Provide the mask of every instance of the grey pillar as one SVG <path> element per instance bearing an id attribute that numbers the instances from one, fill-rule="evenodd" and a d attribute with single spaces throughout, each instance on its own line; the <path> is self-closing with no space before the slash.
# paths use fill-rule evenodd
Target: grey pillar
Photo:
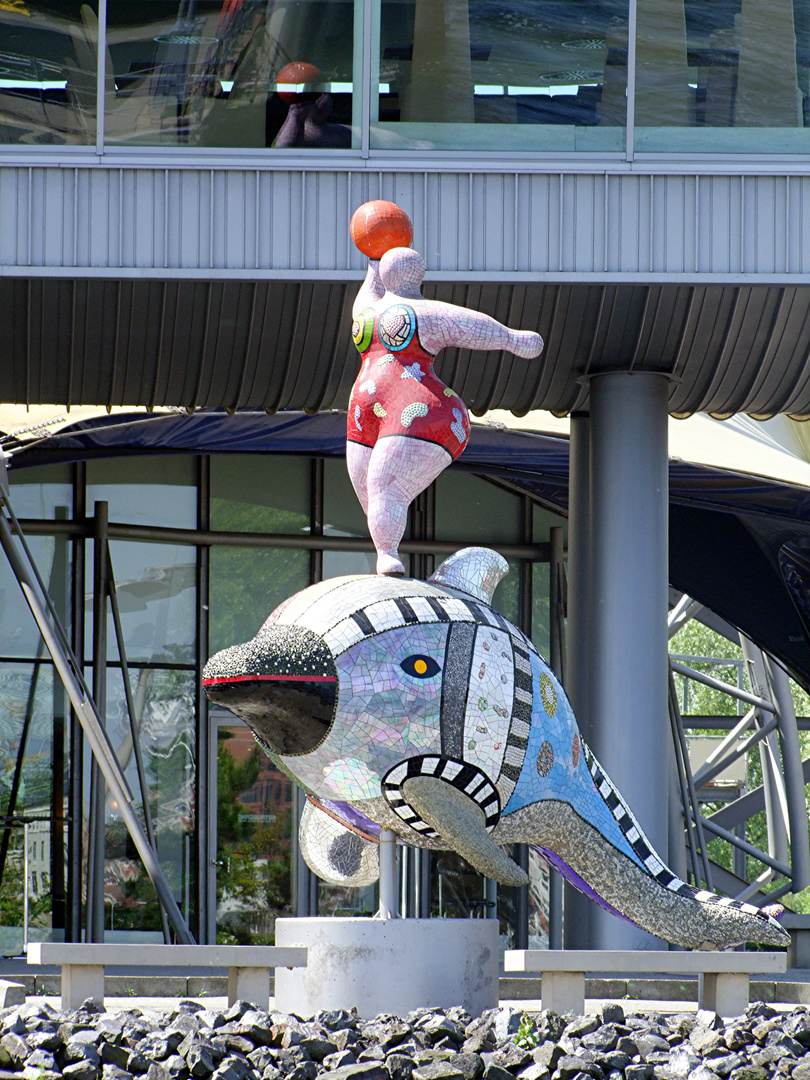
<path id="1" fill-rule="evenodd" d="M 604 373 L 590 379 L 591 448 L 591 610 L 592 652 L 590 705 L 590 746 L 626 799 L 654 847 L 666 861 L 668 854 L 668 748 L 669 744 L 667 628 L 668 586 L 668 524 L 667 377 L 650 373 Z M 606 949 L 638 949 L 662 947 L 660 940 L 596 907 L 591 912 L 591 946 Z"/>
<path id="2" fill-rule="evenodd" d="M 583 738 L 590 744 L 589 710 L 590 624 L 589 603 L 591 568 L 590 498 L 590 421 L 588 413 L 573 413 L 571 417 L 569 475 L 568 562 L 568 613 L 566 633 L 566 657 L 565 688 L 572 705 Z M 590 920 L 593 904 L 572 886 L 566 884 L 564 888 L 564 944 L 567 949 L 588 948 L 590 940 Z"/>

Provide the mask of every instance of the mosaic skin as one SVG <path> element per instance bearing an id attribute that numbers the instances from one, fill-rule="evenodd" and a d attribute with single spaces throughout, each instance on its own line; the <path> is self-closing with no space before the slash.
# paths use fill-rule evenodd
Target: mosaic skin
<path id="1" fill-rule="evenodd" d="M 427 582 L 388 576 L 356 576 L 327 580 L 298 593 L 274 611 L 253 641 L 221 651 L 207 663 L 202 681 L 209 699 L 243 718 L 273 761 L 304 788 L 310 801 L 302 822 L 302 851 L 315 872 L 327 880 L 363 885 L 376 876 L 375 848 L 380 828 L 391 829 L 408 845 L 457 851 L 482 873 L 507 885 L 523 885 L 527 877 L 500 846 L 512 842 L 532 843 L 574 884 L 606 909 L 669 941 L 688 948 L 722 948 L 745 941 L 784 946 L 788 937 L 767 911 L 698 890 L 678 879 L 655 853 L 626 804 L 583 741 L 563 689 L 527 637 L 490 607 L 492 592 L 508 567 L 496 552 L 471 547 L 447 559 Z"/>

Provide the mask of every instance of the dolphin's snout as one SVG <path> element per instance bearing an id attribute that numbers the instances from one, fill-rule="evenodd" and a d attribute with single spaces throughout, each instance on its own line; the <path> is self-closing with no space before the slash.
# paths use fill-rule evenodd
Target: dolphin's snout
<path id="1" fill-rule="evenodd" d="M 221 651 L 209 660 L 203 672 L 203 686 L 210 701 L 229 709 L 245 721 L 260 741 L 271 753 L 293 756 L 311 753 L 328 734 L 334 720 L 337 702 L 337 672 L 330 650 L 319 635 L 302 627 L 270 625 L 264 628 L 252 641 Z"/>

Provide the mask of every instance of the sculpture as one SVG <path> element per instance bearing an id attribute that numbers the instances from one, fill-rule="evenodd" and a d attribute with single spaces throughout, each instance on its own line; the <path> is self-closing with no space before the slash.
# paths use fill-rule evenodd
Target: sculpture
<path id="1" fill-rule="evenodd" d="M 351 393 L 347 422 L 347 464 L 351 480 L 368 520 L 369 529 L 377 551 L 377 574 L 405 574 L 397 549 L 405 529 L 409 504 L 463 451 L 469 437 L 469 416 L 463 401 L 432 372 L 435 355 L 447 345 L 482 350 L 508 350 L 523 358 L 538 357 L 544 345 L 539 333 L 512 330 L 481 312 L 421 297 L 421 287 L 426 268 L 421 256 L 408 247 L 386 246 L 385 237 L 390 228 L 378 230 L 373 243 L 365 243 L 355 224 L 359 215 L 386 214 L 401 228 L 403 212 L 393 204 L 379 202 L 362 206 L 353 217 L 353 239 L 371 257 L 366 278 L 354 302 L 352 335 L 363 362 Z"/>
<path id="2" fill-rule="evenodd" d="M 783 947 L 788 937 L 767 911 L 695 889 L 677 878 L 656 854 L 622 798 L 582 740 L 563 690 L 528 638 L 490 607 L 492 592 L 508 567 L 497 553 L 473 547 L 448 558 L 427 581 L 371 575 L 330 579 L 301 591 L 273 612 L 253 641 L 220 652 L 206 664 L 203 683 L 209 699 L 242 717 L 275 763 L 308 791 L 309 806 L 301 824 L 302 852 L 313 869 L 326 880 L 364 885 L 376 877 L 375 840 L 383 827 L 414 846 L 453 849 L 484 874 L 507 885 L 524 884 L 525 874 L 498 845 L 515 842 L 532 843 L 581 890 L 612 912 L 673 943 L 690 948 L 723 947 L 749 940 Z"/>

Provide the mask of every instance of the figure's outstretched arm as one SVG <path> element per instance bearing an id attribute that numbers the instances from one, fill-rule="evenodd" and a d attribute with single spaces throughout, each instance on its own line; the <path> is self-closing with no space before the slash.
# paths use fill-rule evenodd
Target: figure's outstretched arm
<path id="1" fill-rule="evenodd" d="M 369 265 L 366 277 L 355 299 L 352 310 L 353 319 L 366 308 L 372 305 L 384 296 L 385 288 L 379 274 L 379 260 L 369 260 Z"/>
<path id="2" fill-rule="evenodd" d="M 435 355 L 442 347 L 455 346 L 481 350 L 507 350 L 522 358 L 534 358 L 540 354 L 544 344 L 540 335 L 532 331 L 512 330 L 486 314 L 454 305 L 434 303 L 423 314 L 420 310 L 419 327 L 422 346 Z"/>

